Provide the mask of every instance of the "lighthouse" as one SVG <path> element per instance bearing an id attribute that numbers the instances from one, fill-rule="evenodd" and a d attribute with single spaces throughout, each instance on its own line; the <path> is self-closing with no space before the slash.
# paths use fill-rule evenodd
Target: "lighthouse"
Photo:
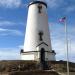
<path id="1" fill-rule="evenodd" d="M 25 37 L 24 44 L 24 48 L 25 49 L 21 50 L 21 59 L 24 60 L 32 60 L 39 61 L 39 59 L 47 61 L 55 61 L 56 59 L 55 58 L 55 54 L 56 54 L 54 50 L 52 50 L 51 42 L 49 29 L 48 20 L 47 9 L 47 5 L 44 0 L 37 0 L 39 1 L 35 0 L 34 2 L 34 0 L 30 2 L 28 6 L 28 15 L 26 29 Z"/>

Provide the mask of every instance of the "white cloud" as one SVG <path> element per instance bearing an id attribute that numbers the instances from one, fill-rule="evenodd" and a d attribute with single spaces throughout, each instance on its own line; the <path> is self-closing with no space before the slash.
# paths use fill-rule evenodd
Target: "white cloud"
<path id="1" fill-rule="evenodd" d="M 66 50 L 66 43 L 65 43 L 65 40 L 62 40 L 61 38 L 60 39 L 59 38 L 53 39 L 53 37 L 52 37 L 52 48 L 53 48 L 53 50 L 55 50 L 56 53 L 56 58 L 57 60 L 66 60 L 68 58 L 66 57 L 66 52 L 67 52 L 67 50 Z M 70 41 L 68 41 L 69 60 L 72 62 L 72 61 L 75 62 L 75 42 L 72 42 L 75 41 L 74 39 L 73 41 L 70 40 Z M 55 36 L 54 36 L 55 37 Z M 71 42 L 70 42 L 71 41 Z"/>
<path id="2" fill-rule="evenodd" d="M 65 10 L 67 13 L 70 12 L 71 12 L 75 11 L 75 5 L 70 5 L 72 6 L 68 6 Z"/>
<path id="3" fill-rule="evenodd" d="M 20 50 L 17 48 L 0 48 L 0 60 L 19 60 L 20 58 Z"/>
<path id="4" fill-rule="evenodd" d="M 66 49 L 65 45 L 66 47 L 65 41 L 65 37 L 64 26 L 59 24 L 53 23 L 52 22 L 51 29 L 51 36 L 52 46 L 53 50 L 55 50 L 57 54 L 56 55 L 57 60 L 66 60 Z M 68 41 L 69 47 L 68 45 L 69 51 L 69 59 L 72 63 L 72 61 L 75 62 L 75 41 L 74 43 L 75 39 L 75 35 L 74 37 L 75 33 L 75 29 L 74 25 L 69 25 L 68 30 L 68 36 L 69 34 L 68 38 L 69 40 Z M 70 26 L 71 26 L 71 27 L 70 28 Z"/>
<path id="5" fill-rule="evenodd" d="M 24 49 L 24 46 L 22 45 L 17 46 L 21 49 Z"/>
<path id="6" fill-rule="evenodd" d="M 15 35 L 22 36 L 24 34 L 19 30 L 13 29 L 3 28 L 5 25 L 5 27 L 9 26 L 20 25 L 24 25 L 24 23 L 20 22 L 16 22 L 5 20 L 1 20 L 0 23 L 0 36 Z"/>
<path id="7" fill-rule="evenodd" d="M 20 6 L 21 2 L 21 0 L 0 0 L 0 5 L 1 7 L 10 8 L 15 8 Z"/>
<path id="8" fill-rule="evenodd" d="M 14 22 L 6 20 L 1 20 L 0 22 L 0 26 L 8 26 L 19 25 L 25 25 L 21 22 Z"/>
<path id="9" fill-rule="evenodd" d="M 0 28 L 0 32 L 8 31 L 8 29 L 6 29 Z"/>
<path id="10" fill-rule="evenodd" d="M 4 36 L 13 35 L 18 36 L 22 36 L 24 34 L 22 32 L 18 30 L 14 30 L 8 29 L 0 28 L 0 36 Z"/>
<path id="11" fill-rule="evenodd" d="M 15 23 L 14 22 L 6 21 L 0 21 L 0 26 L 7 25 L 7 26 L 10 25 L 14 25 Z"/>
<path id="12" fill-rule="evenodd" d="M 12 34 L 18 35 L 21 36 L 24 34 L 20 31 L 18 30 L 11 30 Z"/>
<path id="13" fill-rule="evenodd" d="M 63 1 L 64 0 L 45 0 L 50 8 L 54 8 L 54 9 L 60 6 Z"/>

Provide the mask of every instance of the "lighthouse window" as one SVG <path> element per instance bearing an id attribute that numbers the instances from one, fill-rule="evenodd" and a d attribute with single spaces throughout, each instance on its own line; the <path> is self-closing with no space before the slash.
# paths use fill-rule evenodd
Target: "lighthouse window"
<path id="1" fill-rule="evenodd" d="M 43 32 L 41 32 L 43 31 L 39 32 L 39 40 L 42 41 L 43 41 Z"/>
<path id="2" fill-rule="evenodd" d="M 39 4 L 38 7 L 38 12 L 41 13 L 42 5 Z"/>

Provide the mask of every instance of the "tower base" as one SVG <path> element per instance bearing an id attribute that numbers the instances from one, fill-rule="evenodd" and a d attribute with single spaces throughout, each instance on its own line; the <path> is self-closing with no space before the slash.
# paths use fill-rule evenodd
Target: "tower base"
<path id="1" fill-rule="evenodd" d="M 44 51 L 44 53 L 40 53 L 40 51 L 30 51 L 24 52 L 23 48 L 20 53 L 21 55 L 21 60 L 30 60 L 39 61 L 41 58 L 42 55 L 44 58 L 42 58 L 46 61 L 55 61 L 56 60 L 55 57 L 56 54 L 54 50 L 50 51 Z M 43 54 L 44 54 L 44 55 L 43 56 Z"/>

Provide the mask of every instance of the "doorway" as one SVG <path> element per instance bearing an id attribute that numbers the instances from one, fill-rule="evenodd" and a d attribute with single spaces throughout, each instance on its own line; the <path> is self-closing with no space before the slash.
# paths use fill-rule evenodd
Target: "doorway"
<path id="1" fill-rule="evenodd" d="M 40 60 L 41 62 L 45 61 L 45 49 L 43 48 L 41 48 L 40 53 Z"/>

